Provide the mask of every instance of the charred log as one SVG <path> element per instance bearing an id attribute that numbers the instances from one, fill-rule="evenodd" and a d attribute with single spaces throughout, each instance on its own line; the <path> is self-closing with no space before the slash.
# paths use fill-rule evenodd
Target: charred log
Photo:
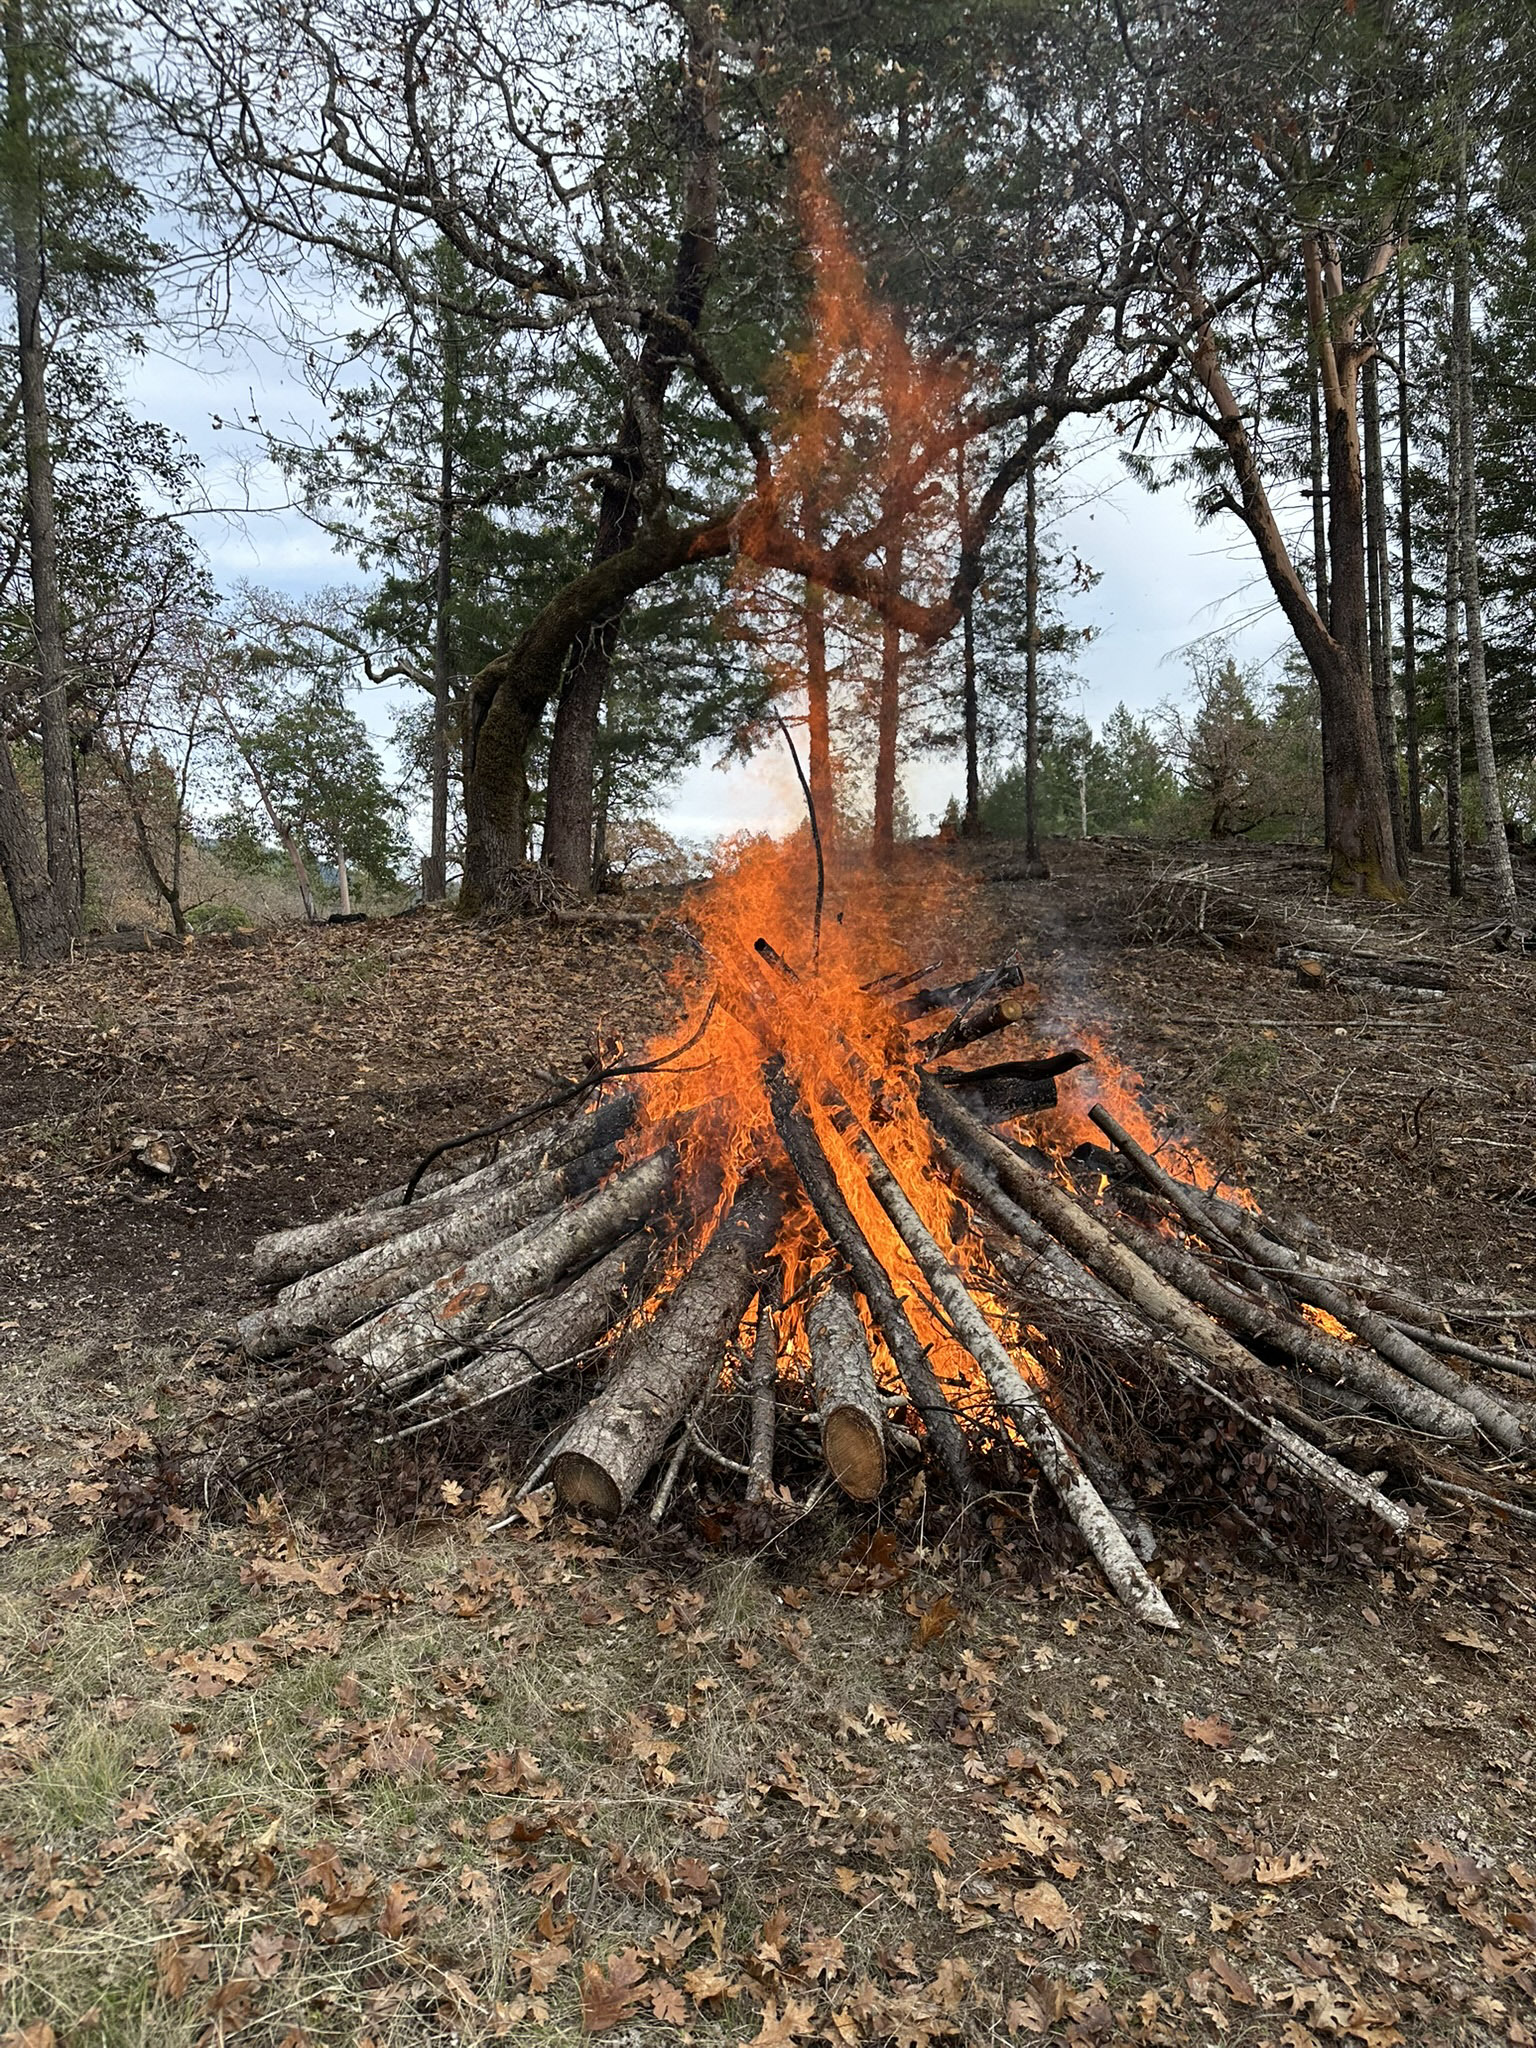
<path id="1" fill-rule="evenodd" d="M 886 1343 L 913 1406 L 958 1495 L 964 1499 L 972 1487 L 970 1463 L 959 1424 L 938 1383 L 926 1351 L 911 1324 L 882 1265 L 849 1207 L 812 1125 L 780 1060 L 774 1059 L 764 1071 L 775 1127 L 803 1188 L 829 1239 L 844 1259 Z"/>

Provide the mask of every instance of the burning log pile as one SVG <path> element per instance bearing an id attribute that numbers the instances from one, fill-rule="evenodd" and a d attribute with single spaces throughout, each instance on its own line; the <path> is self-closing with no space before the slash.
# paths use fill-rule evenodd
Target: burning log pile
<path id="1" fill-rule="evenodd" d="M 860 1502 L 879 1498 L 894 1464 L 925 1458 L 960 1502 L 1029 1488 L 1054 1501 L 1129 1609 L 1148 1624 L 1178 1626 L 1148 1567 L 1153 1542 L 1101 1422 L 1158 1403 L 1213 1418 L 1266 1478 L 1402 1536 L 1430 1501 L 1495 1503 L 1517 1521 L 1536 1517 L 1523 1500 L 1536 1357 L 1488 1341 L 1518 1313 L 1486 1302 L 1420 1300 L 1401 1276 L 1227 1192 L 1185 1147 L 1157 1140 L 1133 1091 L 1080 1050 L 967 1065 L 998 1031 L 1028 1032 L 1032 998 L 1015 963 L 942 987 L 928 973 L 871 973 L 893 946 L 894 911 L 868 923 L 810 905 L 786 849 L 758 848 L 704 894 L 692 917 L 698 952 L 682 1027 L 643 1059 L 600 1066 L 481 1147 L 432 1157 L 408 1183 L 350 1213 L 276 1233 L 256 1246 L 256 1270 L 275 1295 L 238 1326 L 243 1352 L 270 1365 L 260 1412 L 271 1429 L 342 1411 L 382 1443 L 398 1443 L 551 1386 L 574 1390 L 525 1485 L 547 1479 L 570 1508 L 612 1518 L 643 1496 L 661 1521 L 690 1468 L 713 1471 L 760 1503 L 788 1499 L 774 1473 L 818 1455 L 830 1484 Z M 1069 1361 L 1087 1360 L 1113 1398 L 1090 1420 L 1074 1409 Z"/>

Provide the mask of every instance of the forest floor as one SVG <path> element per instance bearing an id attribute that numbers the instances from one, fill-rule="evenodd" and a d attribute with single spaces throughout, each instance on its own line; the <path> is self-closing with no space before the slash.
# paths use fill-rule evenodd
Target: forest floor
<path id="1" fill-rule="evenodd" d="M 1161 1502 L 1161 1576 L 1185 1626 L 1176 1638 L 1138 1631 L 1086 1572 L 1021 1550 L 1009 1532 L 947 1524 L 914 1484 L 875 1513 L 825 1503 L 765 1534 L 694 1502 L 670 1528 L 577 1526 L 536 1497 L 497 1535 L 527 1444 L 503 1433 L 335 1469 L 328 1491 L 255 1471 L 243 1514 L 178 1485 L 181 1465 L 230 1424 L 210 1341 L 255 1299 L 246 1253 L 260 1231 L 339 1207 L 392 1180 L 428 1145 L 525 1099 L 603 1032 L 634 1044 L 671 1017 L 666 932 L 474 928 L 428 912 L 358 927 L 277 933 L 257 947 L 101 958 L 0 987 L 0 2038 L 8 2048 L 520 2042 L 928 2044 L 932 2042 L 1532 2043 L 1536 2032 L 1536 1639 L 1528 1546 L 1488 1520 L 1447 1514 L 1404 1549 L 1363 1551 L 1349 1530 L 1290 1560 Z M 1427 875 L 1413 909 L 1351 911 L 1357 933 L 1455 962 L 1449 1002 L 1411 1015 L 1300 988 L 1272 953 L 1301 929 L 1344 929 L 1310 853 L 1061 847 L 1049 883 L 1010 880 L 1012 849 L 927 854 L 976 880 L 934 956 L 976 965 L 1016 942 L 1044 993 L 1043 1037 L 1093 1027 L 1232 1176 L 1419 1274 L 1536 1295 L 1536 961 L 1492 950 L 1473 912 L 1449 913 Z M 135 1134 L 164 1138 L 176 1171 L 157 1184 L 133 1168 Z"/>

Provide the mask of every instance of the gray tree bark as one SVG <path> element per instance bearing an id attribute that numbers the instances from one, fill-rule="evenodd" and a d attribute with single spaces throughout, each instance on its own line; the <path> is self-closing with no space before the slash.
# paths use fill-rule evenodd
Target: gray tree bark
<path id="1" fill-rule="evenodd" d="M 417 1371 L 477 1340 L 485 1329 L 654 1218 L 671 1193 L 678 1159 L 669 1147 L 623 1173 L 540 1231 L 520 1234 L 480 1253 L 338 1339 L 332 1348 L 337 1357 L 352 1361 L 375 1385 L 389 1385 L 404 1370 Z"/>
<path id="2" fill-rule="evenodd" d="M 1478 542 L 1477 432 L 1473 400 L 1470 230 L 1469 226 L 1466 123 L 1462 116 L 1456 194 L 1456 243 L 1453 321 L 1454 393 L 1459 423 L 1460 488 L 1459 525 L 1461 591 L 1466 637 L 1467 696 L 1471 716 L 1481 806 L 1492 874 L 1494 905 L 1505 916 L 1517 911 L 1517 898 L 1491 728 L 1483 639 Z"/>
<path id="3" fill-rule="evenodd" d="M 725 1348 L 762 1283 L 762 1269 L 783 1218 L 783 1196 L 767 1182 L 758 1179 L 743 1186 L 708 1245 L 646 1328 L 601 1394 L 578 1415 L 563 1439 L 552 1469 L 557 1494 L 564 1505 L 610 1519 L 626 1508 L 674 1431 L 721 1370 Z"/>
<path id="4" fill-rule="evenodd" d="M 853 1499 L 864 1502 L 876 1499 L 885 1484 L 885 1408 L 876 1384 L 869 1344 L 849 1281 L 837 1275 L 812 1303 L 807 1321 L 823 1455 L 837 1485 Z"/>

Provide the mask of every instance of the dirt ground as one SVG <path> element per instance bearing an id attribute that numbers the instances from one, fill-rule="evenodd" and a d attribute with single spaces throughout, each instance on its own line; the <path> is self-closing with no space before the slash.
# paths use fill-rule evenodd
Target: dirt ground
<path id="1" fill-rule="evenodd" d="M 499 1534 L 527 1445 L 512 1426 L 417 1455 L 339 1458 L 325 1485 L 255 1468 L 241 1513 L 186 1481 L 239 1402 L 209 1342 L 256 1298 L 246 1255 L 255 1236 L 390 1184 L 431 1143 L 519 1104 L 602 1042 L 635 1045 L 668 1017 L 669 932 L 469 928 L 444 914 L 0 977 L 0 2039 L 7 2044 L 404 2044 L 448 2040 L 897 2044 L 1023 2040 L 1531 2044 L 1536 2034 L 1536 1692 L 1528 1534 L 1449 1511 L 1399 1551 L 1342 1529 L 1290 1559 L 1164 1501 L 1158 1569 L 1184 1632 L 1155 1638 L 1123 1617 L 1090 1573 L 1033 1553 L 1018 1526 L 953 1524 L 912 1472 L 869 1514 L 827 1503 L 761 1531 L 698 1499 L 671 1527 L 583 1528 L 534 1500 Z M 1015 879 L 1008 849 L 927 854 L 970 876 L 965 917 L 925 941 L 946 964 L 976 964 L 1015 943 L 1044 997 L 1035 1032 L 1054 1043 L 1093 1028 L 1230 1175 L 1422 1277 L 1536 1300 L 1536 960 L 1496 950 L 1475 910 L 1448 911 L 1427 871 L 1412 909 L 1331 909 L 1307 852 L 1057 848 L 1049 882 Z M 1413 1008 L 1299 985 L 1274 948 L 1315 933 L 1451 964 L 1449 999 Z M 134 1166 L 143 1137 L 166 1142 L 176 1170 L 162 1182 Z"/>

